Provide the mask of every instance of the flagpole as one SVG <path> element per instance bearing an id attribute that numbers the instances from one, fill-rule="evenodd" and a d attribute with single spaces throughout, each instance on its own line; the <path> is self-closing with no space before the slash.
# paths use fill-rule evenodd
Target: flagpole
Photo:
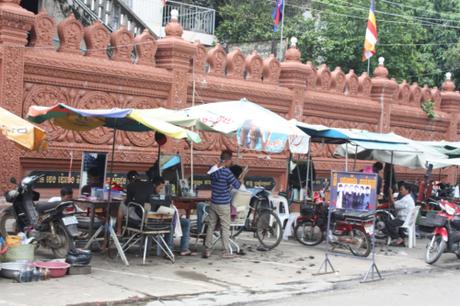
<path id="1" fill-rule="evenodd" d="M 367 61 L 368 62 L 367 69 L 367 73 L 369 77 L 370 75 L 370 59 L 369 57 Z"/>
<path id="2" fill-rule="evenodd" d="M 282 17 L 281 24 L 280 41 L 279 62 L 280 61 L 282 61 L 283 57 L 283 37 L 284 28 L 285 10 L 286 2 L 287 2 L 286 0 L 284 1 L 283 2 Z"/>

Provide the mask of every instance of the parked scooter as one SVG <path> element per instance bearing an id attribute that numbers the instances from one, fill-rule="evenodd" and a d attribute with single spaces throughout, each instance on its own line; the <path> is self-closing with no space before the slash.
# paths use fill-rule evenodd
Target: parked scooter
<path id="1" fill-rule="evenodd" d="M 369 212 L 350 212 L 338 210 L 332 213 L 331 218 L 331 226 L 329 235 L 329 241 L 333 247 L 340 247 L 348 249 L 354 256 L 366 257 L 371 253 L 371 242 L 370 233 L 373 227 L 373 213 Z M 297 224 L 294 230 L 294 237 L 302 244 L 308 246 L 314 246 L 320 244 L 325 238 L 327 227 L 328 210 L 326 204 L 324 202 L 314 204 L 312 203 L 301 206 L 301 215 L 297 220 Z"/>
<path id="2" fill-rule="evenodd" d="M 438 202 L 441 211 L 429 220 L 435 228 L 433 236 L 431 241 L 427 248 L 425 259 L 426 263 L 430 264 L 434 264 L 441 256 L 444 252 L 454 253 L 460 260 L 460 208 L 454 203 L 442 200 Z"/>
<path id="3" fill-rule="evenodd" d="M 33 184 L 42 176 L 30 176 L 25 178 L 18 185 L 16 179 L 12 178 L 10 183 L 17 184 L 16 188 L 5 193 L 5 199 L 13 205 L 0 213 L 0 231 L 1 235 L 5 236 L 22 232 L 26 233 L 29 238 L 34 238 L 40 246 L 51 249 L 54 255 L 58 258 L 64 258 L 67 254 L 74 246 L 74 238 L 80 235 L 77 228 L 78 222 L 74 214 L 76 210 L 73 202 L 34 202 L 39 200 L 40 194 L 33 190 Z"/>

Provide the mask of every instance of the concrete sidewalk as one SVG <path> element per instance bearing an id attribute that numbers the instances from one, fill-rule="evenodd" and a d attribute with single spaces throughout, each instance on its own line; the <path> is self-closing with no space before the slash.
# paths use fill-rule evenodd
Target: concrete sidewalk
<path id="1" fill-rule="evenodd" d="M 140 252 L 136 251 L 128 255 L 131 265 L 127 267 L 123 265 L 120 260 L 112 260 L 101 255 L 95 255 L 92 263 L 93 274 L 85 276 L 68 276 L 64 278 L 34 283 L 15 283 L 4 279 L 0 280 L 0 305 L 105 305 L 115 301 L 122 305 L 136 303 L 140 305 L 222 305 L 260 301 L 281 298 L 301 293 L 331 290 L 337 282 L 359 280 L 369 268 L 371 259 L 362 259 L 352 256 L 345 250 L 342 255 L 331 255 L 330 259 L 337 273 L 313 277 L 323 261 L 326 248 L 325 244 L 311 248 L 303 246 L 293 240 L 282 242 L 276 249 L 269 252 L 256 252 L 257 242 L 248 234 L 242 236 L 238 241 L 248 254 L 231 260 L 224 260 L 219 257 L 220 250 L 216 250 L 214 255 L 208 259 L 197 257 L 178 257 L 175 265 L 159 257 L 150 257 L 147 265 L 141 265 Z M 377 264 L 382 274 L 409 273 L 436 268 L 423 263 L 426 240 L 419 240 L 416 249 L 377 247 Z M 438 266 L 449 267 L 459 264 L 455 256 L 447 254 L 441 258 Z"/>

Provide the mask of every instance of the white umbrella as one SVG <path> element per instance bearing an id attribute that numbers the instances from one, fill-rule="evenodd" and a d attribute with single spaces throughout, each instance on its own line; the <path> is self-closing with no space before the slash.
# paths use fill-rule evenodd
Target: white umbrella
<path id="1" fill-rule="evenodd" d="M 271 111 L 257 104 L 256 104 L 243 99 L 238 101 L 232 101 L 209 103 L 196 106 L 182 110 L 191 118 L 199 118 L 199 124 L 195 127 L 201 130 L 218 132 L 230 135 L 236 134 L 239 146 L 250 149 L 274 153 L 279 153 L 284 151 L 287 142 L 292 153 L 304 154 L 308 153 L 310 137 L 298 128 L 291 122 Z"/>

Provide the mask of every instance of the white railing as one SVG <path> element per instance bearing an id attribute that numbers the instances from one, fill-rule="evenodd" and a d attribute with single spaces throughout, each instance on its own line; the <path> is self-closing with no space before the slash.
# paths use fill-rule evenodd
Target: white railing
<path id="1" fill-rule="evenodd" d="M 176 9 L 179 13 L 179 21 L 182 26 L 184 30 L 189 31 L 203 33 L 211 35 L 214 35 L 215 23 L 215 11 L 214 9 L 188 4 L 183 3 L 175 1 L 167 1 L 166 5 L 163 10 L 163 26 L 170 22 L 171 16 L 171 10 Z"/>
<path id="2" fill-rule="evenodd" d="M 73 8 L 84 21 L 89 24 L 97 20 L 104 24 L 110 31 L 114 31 L 123 25 L 127 27 L 127 29 L 135 35 L 142 33 L 142 31 L 148 27 L 129 7 L 123 0 L 73 0 Z"/>

